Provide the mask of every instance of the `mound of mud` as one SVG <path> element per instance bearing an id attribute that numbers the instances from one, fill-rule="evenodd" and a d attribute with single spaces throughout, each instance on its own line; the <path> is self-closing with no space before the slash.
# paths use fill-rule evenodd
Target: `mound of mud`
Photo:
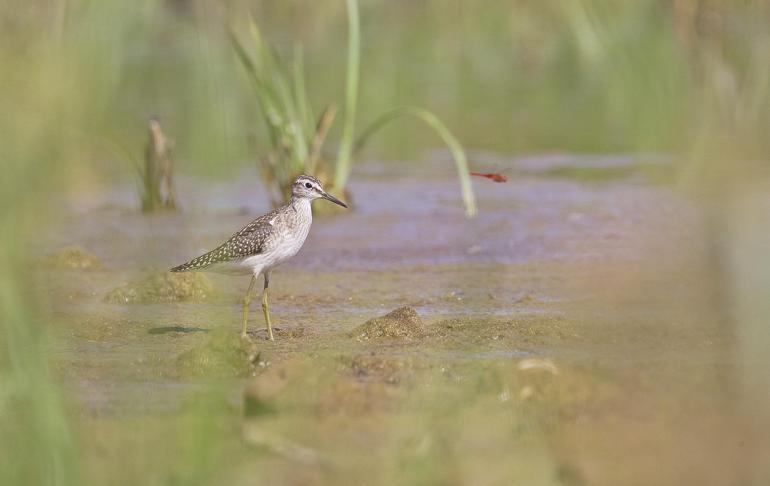
<path id="1" fill-rule="evenodd" d="M 181 376 L 215 376 L 220 377 L 243 376 L 250 373 L 257 355 L 254 345 L 239 338 L 237 334 L 227 329 L 218 329 L 211 332 L 210 337 L 207 342 L 179 354 L 175 361 L 175 370 Z"/>
<path id="2" fill-rule="evenodd" d="M 56 252 L 44 258 L 43 262 L 47 267 L 66 269 L 91 270 L 95 270 L 103 268 L 101 261 L 95 256 L 78 247 L 73 246 L 60 249 Z"/>
<path id="3" fill-rule="evenodd" d="M 123 304 L 142 303 L 197 302 L 206 300 L 213 294 L 214 289 L 209 279 L 201 273 L 172 273 L 164 272 L 152 275 L 144 280 L 130 283 L 112 290 L 105 297 L 105 301 L 109 303 L 119 303 Z"/>
<path id="4" fill-rule="evenodd" d="M 360 341 L 383 338 L 400 339 L 410 339 L 420 337 L 424 335 L 424 326 L 422 321 L 413 307 L 405 306 L 394 310 L 383 316 L 371 319 L 351 332 L 350 336 L 355 338 Z"/>

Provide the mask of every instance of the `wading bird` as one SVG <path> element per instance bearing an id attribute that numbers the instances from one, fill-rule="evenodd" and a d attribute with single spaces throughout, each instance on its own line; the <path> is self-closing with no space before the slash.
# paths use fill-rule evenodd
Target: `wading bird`
<path id="1" fill-rule="evenodd" d="M 262 307 L 267 328 L 268 338 L 274 340 L 269 312 L 268 297 L 268 288 L 271 270 L 295 255 L 303 245 L 309 231 L 312 221 L 311 201 L 322 198 L 347 208 L 343 202 L 326 192 L 316 177 L 301 175 L 295 179 L 291 187 L 292 195 L 288 203 L 256 219 L 236 233 L 219 247 L 170 270 L 174 272 L 199 271 L 208 271 L 236 275 L 253 275 L 243 301 L 243 319 L 242 338 L 248 338 L 247 327 L 249 307 L 255 285 L 259 276 L 263 274 L 264 282 L 262 297 Z"/>

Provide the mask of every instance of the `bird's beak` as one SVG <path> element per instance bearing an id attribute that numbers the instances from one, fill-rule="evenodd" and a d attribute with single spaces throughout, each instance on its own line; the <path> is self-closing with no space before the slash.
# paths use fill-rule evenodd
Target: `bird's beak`
<path id="1" fill-rule="evenodd" d="M 322 197 L 323 198 L 341 206 L 345 208 L 349 207 L 344 203 L 335 197 L 331 195 L 326 192 L 323 192 Z"/>

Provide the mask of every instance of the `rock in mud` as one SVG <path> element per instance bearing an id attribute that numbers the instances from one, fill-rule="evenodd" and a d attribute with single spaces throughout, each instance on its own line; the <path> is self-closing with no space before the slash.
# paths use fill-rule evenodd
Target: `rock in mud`
<path id="1" fill-rule="evenodd" d="M 273 367 L 258 376 L 251 379 L 244 389 L 244 413 L 248 416 L 255 416 L 276 411 L 275 401 L 285 390 L 289 382 L 289 374 L 284 367 L 278 368 Z"/>
<path id="2" fill-rule="evenodd" d="M 555 363 L 551 359 L 531 358 L 527 358 L 518 362 L 517 367 L 519 371 L 545 371 L 555 375 L 559 375 L 559 370 Z"/>
<path id="3" fill-rule="evenodd" d="M 110 291 L 105 298 L 105 302 L 126 304 L 135 303 L 147 303 L 192 302 L 204 301 L 213 294 L 214 289 L 209 279 L 201 273 L 172 273 L 165 272 L 152 275 L 143 281 L 129 283 Z"/>
<path id="4" fill-rule="evenodd" d="M 371 319 L 351 332 L 350 335 L 360 341 L 383 338 L 400 339 L 411 339 L 420 337 L 424 335 L 424 326 L 422 321 L 413 307 L 405 306 L 397 309 L 383 316 Z"/>
<path id="5" fill-rule="evenodd" d="M 65 247 L 46 257 L 43 263 L 49 267 L 65 269 L 92 270 L 97 270 L 103 268 L 101 261 L 95 256 L 78 247 Z"/>

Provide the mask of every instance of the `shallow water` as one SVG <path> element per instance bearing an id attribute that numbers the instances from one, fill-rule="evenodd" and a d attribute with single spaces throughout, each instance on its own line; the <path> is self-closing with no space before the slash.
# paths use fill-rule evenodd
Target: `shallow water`
<path id="1" fill-rule="evenodd" d="M 504 161 L 483 153 L 476 157 L 510 176 L 507 184 L 475 179 L 480 214 L 474 219 L 465 219 L 449 163 L 439 153 L 436 160 L 393 176 L 393 166 L 375 163 L 358 167 L 350 187 L 355 209 L 343 215 L 317 217 L 304 249 L 271 278 L 271 306 L 277 342 L 267 343 L 257 302 L 253 303 L 250 324 L 255 346 L 245 348 L 237 341 L 241 299 L 249 279 L 211 275 L 216 295 L 201 302 L 120 305 L 103 301 L 109 290 L 180 263 L 215 246 L 268 207 L 257 176 L 248 171 L 232 181 L 214 183 L 182 178 L 179 189 L 182 213 L 137 214 L 130 186 L 73 198 L 59 227 L 38 250 L 41 255 L 72 244 L 98 256 L 104 267 L 91 270 L 51 269 L 42 284 L 49 293 L 58 338 L 53 357 L 85 425 L 90 476 L 108 478 L 109 464 L 127 451 L 125 468 L 163 476 L 167 463 L 147 459 L 141 447 L 165 433 L 174 436 L 192 404 L 216 382 L 225 402 L 219 441 L 230 455 L 208 474 L 211 483 L 250 484 L 256 478 L 271 484 L 361 483 L 511 484 L 759 484 L 768 477 L 769 442 L 740 410 L 742 392 L 736 386 L 735 330 L 724 319 L 703 208 L 666 188 L 649 182 L 647 166 L 632 158 L 555 156 Z M 365 321 L 404 305 L 414 306 L 426 324 L 423 338 L 358 342 L 347 334 Z M 520 368 L 522 360 L 536 358 L 553 364 L 556 372 Z M 249 400 L 270 413 L 249 413 Z M 666 161 L 651 157 L 649 164 L 659 169 Z"/>

